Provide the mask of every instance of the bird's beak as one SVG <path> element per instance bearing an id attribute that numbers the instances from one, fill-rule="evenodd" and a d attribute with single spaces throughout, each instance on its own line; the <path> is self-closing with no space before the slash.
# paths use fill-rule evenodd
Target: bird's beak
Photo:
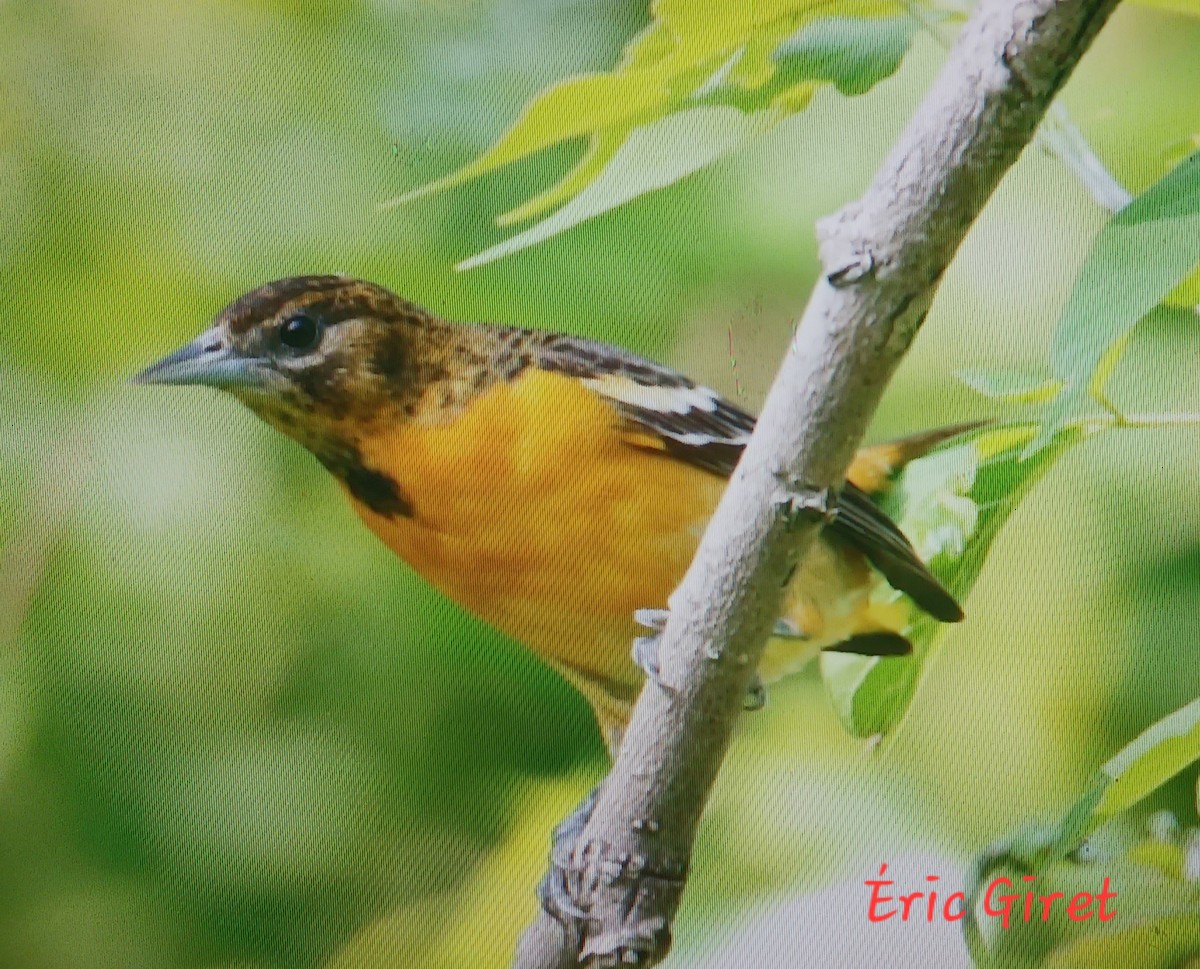
<path id="1" fill-rule="evenodd" d="M 206 331 L 193 341 L 145 369 L 130 380 L 133 384 L 203 385 L 224 389 L 254 387 L 260 387 L 266 382 L 267 372 L 263 361 L 241 355 L 215 326 Z"/>

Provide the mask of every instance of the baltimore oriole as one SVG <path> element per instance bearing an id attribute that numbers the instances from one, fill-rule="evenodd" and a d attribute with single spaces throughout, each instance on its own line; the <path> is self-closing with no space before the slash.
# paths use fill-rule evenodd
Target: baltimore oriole
<path id="1" fill-rule="evenodd" d="M 274 427 L 303 444 L 337 478 L 367 526 L 432 585 L 498 629 L 527 645 L 583 692 L 593 707 L 610 750 L 614 750 L 643 679 L 630 646 L 656 618 L 685 570 L 755 422 L 752 416 L 681 374 L 615 347 L 560 333 L 448 322 L 372 283 L 332 275 L 286 278 L 255 289 L 229 305 L 197 339 L 134 378 L 145 383 L 209 385 L 228 391 Z M 757 671 L 764 684 L 797 669 L 825 647 L 884 656 L 908 651 L 901 632 L 911 618 L 907 601 L 871 595 L 883 579 L 941 621 L 958 621 L 963 613 L 889 518 L 868 498 L 898 466 L 959 430 L 949 429 L 859 451 L 828 524 L 789 584 L 783 617 Z"/>

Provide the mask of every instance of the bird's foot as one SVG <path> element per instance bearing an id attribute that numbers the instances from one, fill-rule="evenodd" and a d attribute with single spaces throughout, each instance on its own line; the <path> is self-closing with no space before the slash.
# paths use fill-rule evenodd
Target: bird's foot
<path id="1" fill-rule="evenodd" d="M 598 785 L 580 803 L 552 832 L 548 871 L 538 886 L 537 895 L 542 908 L 561 925 L 568 941 L 574 943 L 577 950 L 589 914 L 579 907 L 574 900 L 572 889 L 578 878 L 578 867 L 575 861 L 575 848 L 593 812 L 600 789 Z"/>
<path id="2" fill-rule="evenodd" d="M 671 689 L 660 678 L 658 650 L 661 632 L 665 627 L 669 614 L 667 609 L 637 609 L 634 614 L 634 619 L 637 624 L 651 631 L 650 635 L 635 638 L 631 653 L 635 665 L 654 683 L 665 690 Z"/>
<path id="3" fill-rule="evenodd" d="M 669 609 L 660 609 L 642 608 L 634 611 L 634 621 L 642 627 L 659 633 L 665 628 L 669 615 Z"/>
<path id="4" fill-rule="evenodd" d="M 662 830 L 657 820 L 644 819 L 632 821 L 634 851 L 599 842 L 580 843 L 595 808 L 601 786 L 596 787 L 553 832 L 548 873 L 538 887 L 538 897 L 543 910 L 562 927 L 566 951 L 579 954 L 584 964 L 610 966 L 639 966 L 656 964 L 665 956 L 671 945 L 670 916 L 676 909 L 687 877 L 688 861 L 666 853 L 657 834 Z M 614 906 L 620 911 L 619 931 L 590 936 L 604 920 L 604 913 L 588 911 L 589 902 L 579 903 L 588 890 L 601 892 L 601 903 L 610 918 Z"/>
<path id="5" fill-rule="evenodd" d="M 776 503 L 785 517 L 789 528 L 795 527 L 802 523 L 811 522 L 828 524 L 834 521 L 837 516 L 837 490 L 828 486 L 818 488 L 798 482 L 785 475 L 778 475 L 782 488 Z"/>

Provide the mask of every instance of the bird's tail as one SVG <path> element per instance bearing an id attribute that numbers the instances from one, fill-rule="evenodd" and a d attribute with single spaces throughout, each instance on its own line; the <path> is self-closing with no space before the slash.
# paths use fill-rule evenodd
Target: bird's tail
<path id="1" fill-rule="evenodd" d="M 847 472 L 847 478 L 865 492 L 873 495 L 886 491 L 894 475 L 910 462 L 926 454 L 942 443 L 954 437 L 985 425 L 989 421 L 979 420 L 940 428 L 861 448 L 857 453 Z"/>

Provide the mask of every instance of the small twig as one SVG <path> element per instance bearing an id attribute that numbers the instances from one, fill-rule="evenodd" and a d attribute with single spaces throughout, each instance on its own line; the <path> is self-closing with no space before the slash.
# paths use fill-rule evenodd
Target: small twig
<path id="1" fill-rule="evenodd" d="M 944 68 L 862 198 L 818 225 L 824 269 L 767 399 L 760 420 L 683 581 L 673 595 L 658 653 L 666 679 L 680 688 L 671 694 L 650 683 L 642 690 L 617 758 L 574 853 L 573 898 L 588 915 L 578 953 L 571 950 L 563 933 L 543 914 L 525 934 L 514 962 L 516 969 L 655 964 L 666 954 L 698 823 L 764 645 L 778 612 L 784 581 L 817 532 L 816 515 L 798 523 L 790 513 L 795 496 L 780 482 L 804 482 L 814 491 L 838 485 L 890 378 L 922 323 L 943 272 L 1000 179 L 1032 138 L 1048 106 L 1115 6 L 1117 0 L 983 0 L 962 30 Z"/>
<path id="2" fill-rule="evenodd" d="M 1142 429 L 1172 426 L 1195 426 L 1200 425 L 1200 414 L 1163 412 L 1165 413 L 1145 413 L 1121 414 L 1119 419 L 1110 418 L 1097 422 L 1103 426 L 1125 429 Z"/>

